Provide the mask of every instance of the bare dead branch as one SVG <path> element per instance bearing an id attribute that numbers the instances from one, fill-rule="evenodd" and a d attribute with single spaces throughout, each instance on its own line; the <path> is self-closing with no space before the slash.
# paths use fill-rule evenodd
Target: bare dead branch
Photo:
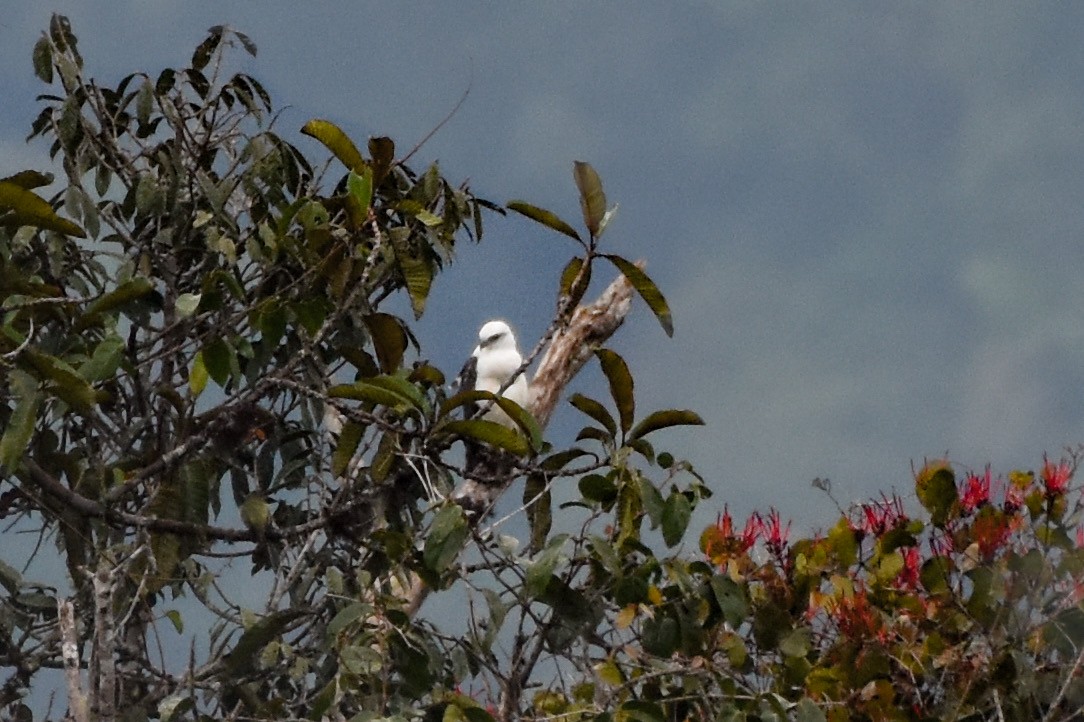
<path id="1" fill-rule="evenodd" d="M 89 722 L 87 700 L 81 681 L 78 639 L 73 602 L 68 599 L 58 599 L 58 623 L 61 640 L 61 650 L 65 673 L 69 707 L 69 717 L 76 722 Z"/>

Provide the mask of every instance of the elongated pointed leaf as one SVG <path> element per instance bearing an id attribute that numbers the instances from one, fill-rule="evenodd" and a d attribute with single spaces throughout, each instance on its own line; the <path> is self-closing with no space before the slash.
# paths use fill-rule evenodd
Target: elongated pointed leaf
<path id="1" fill-rule="evenodd" d="M 648 277 L 646 273 L 634 264 L 619 256 L 607 254 L 600 254 L 615 265 L 628 280 L 654 313 L 668 336 L 673 336 L 673 324 L 670 309 L 664 297 L 652 280 Z"/>
<path id="2" fill-rule="evenodd" d="M 566 534 L 559 534 L 552 539 L 541 552 L 537 554 L 528 566 L 525 582 L 526 592 L 530 598 L 535 598 L 543 594 L 548 586 L 558 565 L 564 554 L 564 547 L 570 535 Z"/>
<path id="3" fill-rule="evenodd" d="M 627 433 L 632 424 L 635 413 L 634 390 L 633 378 L 624 359 L 615 352 L 608 349 L 598 349 L 595 353 L 599 359 L 604 373 L 608 380 L 612 396 L 619 412 L 620 426 L 622 433 Z"/>
<path id="4" fill-rule="evenodd" d="M 395 259 L 406 285 L 412 308 L 416 319 L 423 315 L 433 278 L 433 270 L 429 261 L 410 240 L 410 231 L 406 228 L 394 228 L 387 234 L 395 254 Z"/>
<path id="5" fill-rule="evenodd" d="M 91 303 L 80 317 L 76 320 L 75 328 L 78 332 L 99 322 L 101 316 L 126 304 L 149 295 L 154 290 L 152 284 L 148 279 L 139 277 L 132 279 L 122 284 L 115 289 L 101 296 Z"/>
<path id="6" fill-rule="evenodd" d="M 529 440 L 515 430 L 498 423 L 482 419 L 473 420 L 454 420 L 443 423 L 440 428 L 445 431 L 459 436 L 463 436 L 501 448 L 520 456 L 525 456 L 531 452 Z"/>
<path id="7" fill-rule="evenodd" d="M 227 675 L 232 678 L 246 674 L 254 668 L 259 653 L 271 642 L 283 634 L 294 620 L 309 613 L 306 609 L 290 609 L 272 613 L 262 618 L 250 627 L 242 634 L 234 648 L 223 657 Z"/>
<path id="8" fill-rule="evenodd" d="M 386 376 L 380 376 L 371 378 L 358 380 L 351 384 L 335 385 L 328 389 L 328 396 L 335 398 L 345 398 L 368 401 L 403 411 L 416 410 L 425 412 L 427 405 L 417 388 L 403 379 Z"/>
<path id="9" fill-rule="evenodd" d="M 458 505 L 450 504 L 439 511 L 433 523 L 423 549 L 423 562 L 428 569 L 438 573 L 444 572 L 458 556 L 469 533 L 469 528 L 462 510 Z"/>
<path id="10" fill-rule="evenodd" d="M 613 417 L 609 412 L 602 404 L 595 400 L 578 393 L 574 393 L 569 401 L 574 407 L 601 424 L 609 433 L 610 437 L 616 437 L 617 433 L 617 425 Z"/>
<path id="11" fill-rule="evenodd" d="M 72 221 L 60 217 L 48 202 L 23 187 L 14 180 L 0 181 L 0 218 L 5 224 L 24 225 L 54 231 L 65 235 L 86 238 L 86 232 Z M 10 210 L 10 216 L 4 212 Z"/>
<path id="12" fill-rule="evenodd" d="M 379 187 L 388 173 L 394 161 L 395 145 L 391 138 L 381 136 L 370 138 L 368 142 L 368 149 L 372 159 L 373 179 L 373 187 Z"/>
<path id="13" fill-rule="evenodd" d="M 606 199 L 602 186 L 601 180 L 597 173 L 588 163 L 580 161 L 574 161 L 574 178 L 580 194 L 580 203 L 585 224 L 592 237 L 597 237 L 606 211 Z"/>
<path id="14" fill-rule="evenodd" d="M 565 450 L 554 453 L 542 460 L 540 464 L 541 468 L 548 471 L 556 471 L 562 469 L 571 461 L 584 456 L 591 456 L 598 460 L 595 455 L 583 449 L 573 447 Z"/>
<path id="15" fill-rule="evenodd" d="M 306 123 L 301 130 L 302 133 L 316 139 L 331 151 L 347 169 L 359 173 L 363 172 L 365 161 L 353 141 L 337 126 L 329 121 L 320 119 L 313 119 Z"/>
<path id="16" fill-rule="evenodd" d="M 591 265 L 585 265 L 584 259 L 579 257 L 573 257 L 562 271 L 559 292 L 560 296 L 567 297 L 569 306 L 574 308 L 583 297 L 589 285 L 591 278 Z"/>
<path id="17" fill-rule="evenodd" d="M 664 428 L 682 425 L 704 425 L 703 419 L 693 411 L 687 410 L 665 410 L 651 413 L 639 422 L 628 435 L 627 440 L 632 441 L 644 436 L 654 431 Z"/>
<path id="18" fill-rule="evenodd" d="M 192 367 L 189 373 L 189 384 L 190 392 L 193 398 L 198 398 L 205 388 L 210 378 L 203 355 L 202 351 L 196 353 L 193 359 Z"/>
<path id="19" fill-rule="evenodd" d="M 541 549 L 544 545 L 552 527 L 552 500 L 545 475 L 536 473 L 528 476 L 523 493 L 523 502 L 526 507 L 530 531 L 530 540 L 529 551 L 533 553 Z"/>
<path id="20" fill-rule="evenodd" d="M 125 341 L 118 336 L 113 335 L 105 338 L 97 345 L 90 358 L 78 368 L 79 375 L 90 383 L 95 383 L 113 377 L 123 358 L 123 354 L 126 347 Z"/>
<path id="21" fill-rule="evenodd" d="M 0 438 L 0 466 L 9 472 L 13 471 L 26 449 L 32 436 L 42 398 L 35 381 L 24 376 L 22 382 L 18 384 L 20 392 L 13 413 Z"/>
<path id="22" fill-rule="evenodd" d="M 576 230 L 569 224 L 550 211 L 519 200 L 514 200 L 507 203 L 508 208 L 537 222 L 574 239 L 582 244 L 582 240 Z"/>
<path id="23" fill-rule="evenodd" d="M 0 179 L 0 183 L 7 182 L 13 183 L 24 189 L 29 191 L 39 187 L 50 185 L 54 180 L 54 176 L 50 173 L 43 173 L 31 170 L 24 170 L 13 175 Z"/>
<path id="24" fill-rule="evenodd" d="M 347 181 L 347 206 L 349 214 L 355 228 L 361 227 L 367 219 L 371 203 L 374 183 L 372 170 L 367 167 L 360 172 L 350 171 Z"/>
<path id="25" fill-rule="evenodd" d="M 681 493 L 674 490 L 666 501 L 662 514 L 661 527 L 664 541 L 669 547 L 673 547 L 680 542 L 686 530 L 691 517 L 692 507 L 687 497 Z"/>
<path id="26" fill-rule="evenodd" d="M 357 423 L 348 421 L 343 426 L 339 435 L 338 442 L 332 457 L 331 469 L 334 476 L 338 477 L 345 473 L 354 457 L 364 431 L 364 427 Z"/>
<path id="27" fill-rule="evenodd" d="M 518 404 L 502 396 L 498 396 L 491 392 L 480 390 L 469 390 L 457 394 L 447 399 L 441 404 L 440 411 L 441 417 L 445 417 L 454 410 L 469 403 L 490 402 L 494 403 L 517 424 L 530 443 L 532 449 L 536 451 L 542 447 L 542 433 L 541 428 L 532 414 Z"/>
<path id="28" fill-rule="evenodd" d="M 58 358 L 41 352 L 33 348 L 26 348 L 18 357 L 19 365 L 30 371 L 39 378 L 48 382 L 48 390 L 75 409 L 87 411 L 98 401 L 97 394 L 91 385 L 75 371 L 70 365 Z"/>
<path id="29" fill-rule="evenodd" d="M 53 79 L 52 48 L 47 37 L 43 35 L 37 42 L 33 49 L 32 58 L 35 75 L 46 84 L 51 84 Z"/>
<path id="30" fill-rule="evenodd" d="M 380 368 L 385 373 L 391 373 L 395 371 L 402 365 L 403 357 L 408 342 L 407 335 L 400 320 L 392 315 L 384 313 L 373 313 L 362 318 L 369 331 Z"/>

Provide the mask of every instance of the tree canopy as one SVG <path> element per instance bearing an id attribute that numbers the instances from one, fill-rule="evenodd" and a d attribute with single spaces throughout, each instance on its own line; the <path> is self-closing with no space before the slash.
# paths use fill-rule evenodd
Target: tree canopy
<path id="1" fill-rule="evenodd" d="M 285 719 L 338 720 L 1075 719 L 1084 711 L 1084 536 L 1075 455 L 1001 478 L 933 460 L 914 473 L 918 513 L 894 495 L 847 508 L 820 533 L 796 540 L 776 511 L 752 515 L 740 530 L 726 508 L 691 549 L 690 518 L 711 486 L 690 464 L 656 448 L 658 430 L 703 423 L 693 410 L 639 410 L 632 369 L 607 343 L 638 297 L 672 335 L 670 306 L 641 265 L 616 254 L 604 234 L 613 215 L 598 173 L 584 161 L 572 164 L 583 229 L 528 201 L 492 202 L 447 179 L 438 165 L 416 168 L 390 137 L 373 137 L 361 148 L 334 122 L 314 118 L 296 132 L 277 128 L 275 103 L 257 79 L 231 69 L 231 52 L 257 53 L 252 39 L 223 25 L 211 28 L 184 68 L 132 73 L 114 84 L 89 75 L 67 18 L 55 16 L 33 51 L 33 70 L 48 88 L 29 138 L 48 143 L 60 180 L 37 168 L 0 178 L 0 510 L 12 529 L 35 530 L 66 568 L 66 587 L 49 587 L 26 575 L 29 561 L 0 553 L 0 703 L 12 719 L 138 720 Z M 571 257 L 555 284 L 553 320 L 523 365 L 535 363 L 532 401 L 525 407 L 483 391 L 453 391 L 411 330 L 459 244 L 482 241 L 486 215 L 512 211 L 566 239 Z M 508 462 L 496 476 L 472 477 L 455 459 L 462 440 L 496 448 Z M 609 384 L 609 399 L 562 395 L 585 363 L 596 363 Z M 547 443 L 546 424 L 558 409 L 587 420 L 571 446 Z M 514 429 L 463 412 L 482 400 L 501 404 Z M 491 510 L 521 478 L 522 502 L 500 519 Z M 595 300 L 584 300 L 601 268 L 616 278 Z M 408 318 L 389 310 L 401 296 Z"/>

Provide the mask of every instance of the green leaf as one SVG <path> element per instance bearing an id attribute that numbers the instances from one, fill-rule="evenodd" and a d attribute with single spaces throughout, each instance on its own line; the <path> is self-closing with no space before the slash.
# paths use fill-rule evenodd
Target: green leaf
<path id="1" fill-rule="evenodd" d="M 52 54 L 52 48 L 47 37 L 43 35 L 34 46 L 32 56 L 33 66 L 35 75 L 46 84 L 51 84 L 53 79 Z"/>
<path id="2" fill-rule="evenodd" d="M 333 476 L 338 477 L 344 474 L 355 454 L 364 432 L 364 426 L 348 420 L 343 426 L 338 439 L 338 443 L 332 457 L 331 468 Z"/>
<path id="3" fill-rule="evenodd" d="M 372 159 L 373 181 L 373 187 L 379 187 L 388 173 L 394 161 L 395 147 L 393 140 L 387 137 L 371 137 L 368 142 L 368 149 Z"/>
<path id="4" fill-rule="evenodd" d="M 340 162 L 349 170 L 359 173 L 364 173 L 365 161 L 353 141 L 337 126 L 329 121 L 320 119 L 313 119 L 306 123 L 301 130 L 302 133 L 316 139 L 331 151 Z"/>
<path id="5" fill-rule="evenodd" d="M 359 227 L 367 220 L 372 198 L 374 184 L 373 179 L 373 172 L 369 167 L 365 167 L 360 173 L 351 170 L 348 175 L 347 182 L 347 202 L 349 211 L 355 227 Z"/>
<path id="6" fill-rule="evenodd" d="M 169 610 L 165 612 L 165 616 L 171 623 L 178 634 L 183 634 L 184 628 L 183 618 L 180 612 L 174 609 L 175 610 Z"/>
<path id="7" fill-rule="evenodd" d="M 931 514 L 931 522 L 936 526 L 944 526 L 953 510 L 957 500 L 957 491 L 954 473 L 946 461 L 937 460 L 927 463 L 916 475 L 915 487 L 917 496 L 921 504 Z"/>
<path id="8" fill-rule="evenodd" d="M 661 615 L 646 620 L 643 624 L 642 639 L 644 649 L 657 657 L 668 658 L 677 650 L 680 642 L 680 630 L 677 620 L 668 615 Z"/>
<path id="9" fill-rule="evenodd" d="M 657 525 L 661 522 L 666 509 L 666 505 L 658 489 L 654 486 L 650 480 L 641 478 L 639 482 L 639 495 L 644 509 L 647 513 L 653 525 Z"/>
<path id="10" fill-rule="evenodd" d="M 702 418 L 693 411 L 685 410 L 665 410 L 651 413 L 637 424 L 627 436 L 628 441 L 636 440 L 654 431 L 665 428 L 682 425 L 704 425 Z"/>
<path id="11" fill-rule="evenodd" d="M 583 243 L 577 231 L 569 224 L 550 211 L 534 206 L 523 201 L 514 200 L 507 204 L 508 208 L 541 224 Z"/>
<path id="12" fill-rule="evenodd" d="M 813 700 L 807 697 L 803 697 L 794 708 L 795 722 L 826 722 L 827 718 L 825 714 Z"/>
<path id="13" fill-rule="evenodd" d="M 385 373 L 393 373 L 402 365 L 403 357 L 408 342 L 408 338 L 401 321 L 395 316 L 384 313 L 374 313 L 363 317 L 363 321 L 370 335 L 380 368 Z"/>
<path id="14" fill-rule="evenodd" d="M 779 649 L 785 657 L 804 657 L 810 651 L 810 630 L 805 627 L 796 627 L 780 640 Z"/>
<path id="15" fill-rule="evenodd" d="M 430 211 L 421 203 L 415 200 L 409 199 L 405 199 L 394 204 L 394 209 L 411 216 L 415 218 L 428 227 L 435 227 L 443 224 L 443 219 Z"/>
<path id="16" fill-rule="evenodd" d="M 203 391 L 206 387 L 209 377 L 208 371 L 204 359 L 203 352 L 200 351 L 195 354 L 192 367 L 189 373 L 189 384 L 190 392 L 193 398 L 197 398 Z"/>
<path id="17" fill-rule="evenodd" d="M 606 213 L 606 199 L 600 178 L 595 170 L 587 162 L 574 161 L 574 178 L 580 194 L 580 203 L 585 224 L 592 237 L 598 237 L 600 226 Z"/>
<path id="18" fill-rule="evenodd" d="M 270 521 L 270 507 L 264 494 L 258 492 L 249 495 L 239 509 L 241 520 L 248 528 L 261 533 L 265 531 Z"/>
<path id="19" fill-rule="evenodd" d="M 631 700 L 622 704 L 620 708 L 621 718 L 629 720 L 635 720 L 638 722 L 664 722 L 667 718 L 661 707 L 653 702 Z M 670 656 L 670 653 L 661 656 Z"/>
<path id="20" fill-rule="evenodd" d="M 223 26 L 214 26 L 209 31 L 208 37 L 197 46 L 191 59 L 192 68 L 196 70 L 201 70 L 206 67 L 212 55 L 219 45 L 223 36 Z"/>
<path id="21" fill-rule="evenodd" d="M 102 315 L 110 312 L 126 304 L 144 297 L 151 293 L 154 289 L 152 283 L 148 279 L 139 277 L 132 279 L 123 283 L 113 290 L 104 294 L 91 303 L 76 321 L 75 330 L 80 331 L 98 323 Z"/>
<path id="22" fill-rule="evenodd" d="M 442 423 L 439 428 L 443 431 L 458 436 L 463 436 L 501 448 L 519 456 L 526 456 L 532 451 L 527 439 L 515 430 L 498 423 L 482 419 L 472 420 L 453 420 Z"/>
<path id="23" fill-rule="evenodd" d="M 578 393 L 575 393 L 570 397 L 569 401 L 574 407 L 602 425 L 608 431 L 611 438 L 616 436 L 617 432 L 617 426 L 615 421 L 612 416 L 600 402 Z"/>
<path id="24" fill-rule="evenodd" d="M 575 307 L 583 297 L 590 283 L 591 277 L 591 268 L 590 264 L 585 265 L 584 259 L 579 257 L 573 257 L 563 269 L 560 281 L 559 294 L 562 298 L 567 298 L 569 307 Z"/>
<path id="25" fill-rule="evenodd" d="M 925 561 L 922 566 L 919 577 L 924 588 L 932 595 L 937 596 L 951 592 L 950 583 L 950 563 L 946 557 L 936 556 Z"/>
<path id="26" fill-rule="evenodd" d="M 42 399 L 42 395 L 36 382 L 26 374 L 19 374 L 13 384 L 17 393 L 17 399 L 14 410 L 0 438 L 0 465 L 9 473 L 15 470 L 18 461 L 26 450 L 31 439 Z"/>
<path id="27" fill-rule="evenodd" d="M 620 575 L 622 571 L 622 566 L 621 557 L 612 543 L 602 537 L 592 536 L 587 540 L 592 552 L 606 570 L 611 574 L 615 576 Z"/>
<path id="28" fill-rule="evenodd" d="M 405 282 L 416 320 L 422 316 L 433 280 L 433 270 L 430 262 L 421 252 L 416 243 L 411 243 L 411 231 L 403 226 L 389 230 L 387 235 L 394 251 L 396 263 Z"/>
<path id="29" fill-rule="evenodd" d="M 616 500 L 618 493 L 617 487 L 610 477 L 599 474 L 587 474 L 578 481 L 578 488 L 584 499 L 608 506 Z"/>
<path id="30" fill-rule="evenodd" d="M 202 350 L 201 354 L 209 376 L 220 386 L 224 387 L 229 379 L 231 368 L 231 361 L 232 349 L 223 339 L 219 338 L 212 341 Z"/>
<path id="31" fill-rule="evenodd" d="M 667 335 L 673 337 L 673 324 L 670 309 L 664 297 L 652 280 L 648 277 L 646 273 L 634 264 L 619 256 L 608 254 L 600 254 L 614 264 L 622 273 L 647 304 L 657 318 Z"/>
<path id="32" fill-rule="evenodd" d="M 360 619 L 366 618 L 372 614 L 373 608 L 371 604 L 360 602 L 353 602 L 340 610 L 327 625 L 326 632 L 327 641 L 331 644 L 337 644 L 340 633 Z"/>
<path id="33" fill-rule="evenodd" d="M 529 475 L 526 481 L 523 494 L 523 503 L 526 507 L 530 533 L 530 551 L 536 552 L 543 547 L 552 527 L 552 501 L 551 494 L 547 487 L 547 480 L 544 474 L 536 473 Z"/>
<path id="34" fill-rule="evenodd" d="M 79 367 L 78 374 L 89 383 L 96 383 L 113 377 L 121 363 L 126 345 L 123 339 L 115 335 L 111 335 L 104 338 L 95 348 L 90 358 Z"/>
<path id="35" fill-rule="evenodd" d="M 604 373 L 609 383 L 611 394 L 619 412 L 621 433 L 627 433 L 632 423 L 635 411 L 633 378 L 624 359 L 615 352 L 607 349 L 597 349 L 594 354 L 599 358 Z"/>
<path id="36" fill-rule="evenodd" d="M 584 456 L 591 456 L 597 459 L 594 455 L 587 451 L 579 448 L 575 447 L 568 449 L 556 452 L 542 460 L 539 467 L 547 471 L 556 471 L 562 469 L 571 461 Z"/>
<path id="37" fill-rule="evenodd" d="M 543 441 L 541 428 L 532 414 L 516 403 L 502 396 L 498 396 L 492 392 L 480 390 L 469 390 L 454 395 L 443 402 L 440 408 L 440 417 L 445 417 L 456 408 L 470 403 L 487 402 L 494 403 L 512 419 L 527 438 L 530 443 L 532 449 L 536 451 L 540 449 Z"/>
<path id="38" fill-rule="evenodd" d="M 202 298 L 202 294 L 186 293 L 179 295 L 174 306 L 177 314 L 180 318 L 186 318 L 194 314 L 198 307 Z"/>
<path id="39" fill-rule="evenodd" d="M 0 559 L 0 584 L 11 594 L 15 594 L 19 591 L 23 584 L 21 574 L 14 568 L 9 565 Z"/>
<path id="40" fill-rule="evenodd" d="M 569 534 L 559 534 L 552 539 L 541 552 L 530 561 L 526 570 L 525 589 L 530 598 L 535 599 L 545 593 L 555 570 L 562 557 L 564 546 L 569 537 Z"/>
<path id="41" fill-rule="evenodd" d="M 270 614 L 260 619 L 243 633 L 234 648 L 223 657 L 227 675 L 232 678 L 238 677 L 253 671 L 256 658 L 265 646 L 280 636 L 294 620 L 309 613 L 306 609 L 289 609 Z"/>
<path id="42" fill-rule="evenodd" d="M 32 369 L 38 377 L 49 382 L 48 390 L 75 409 L 88 410 L 98 401 L 97 394 L 87 381 L 76 372 L 69 364 L 55 357 L 41 352 L 33 348 L 26 348 L 18 358 L 19 364 L 27 370 Z"/>
<path id="43" fill-rule="evenodd" d="M 65 235 L 86 238 L 86 233 L 81 227 L 69 220 L 60 217 L 48 202 L 13 181 L 0 181 L 0 224 L 20 226 L 30 226 L 57 232 Z M 10 210 L 10 215 L 3 213 Z"/>
<path id="44" fill-rule="evenodd" d="M 43 173 L 31 170 L 24 170 L 10 176 L 0 179 L 0 183 L 5 182 L 13 183 L 24 189 L 29 191 L 39 187 L 50 185 L 54 180 L 54 175 L 50 173 Z"/>
<path id="45" fill-rule="evenodd" d="M 691 517 L 692 507 L 687 497 L 679 492 L 673 491 L 667 500 L 664 507 L 661 520 L 663 538 L 668 547 L 672 547 L 680 542 L 688 526 Z"/>
<path id="46" fill-rule="evenodd" d="M 358 380 L 351 384 L 335 385 L 328 390 L 328 396 L 335 398 L 347 398 L 367 401 L 404 411 L 412 409 L 428 414 L 428 405 L 419 388 L 402 377 L 384 375 Z"/>
<path id="47" fill-rule="evenodd" d="M 749 614 L 749 603 L 744 588 L 728 576 L 721 574 L 716 574 L 711 579 L 710 585 L 716 601 L 725 620 L 736 630 Z"/>
<path id="48" fill-rule="evenodd" d="M 458 505 L 450 504 L 445 506 L 437 513 L 425 542 L 423 553 L 423 562 L 428 569 L 438 573 L 445 571 L 458 556 L 469 533 L 469 528 L 462 510 Z"/>

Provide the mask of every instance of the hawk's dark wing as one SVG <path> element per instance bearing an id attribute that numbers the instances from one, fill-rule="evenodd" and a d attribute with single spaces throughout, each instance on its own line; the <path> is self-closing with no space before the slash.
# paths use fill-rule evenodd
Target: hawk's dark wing
<path id="1" fill-rule="evenodd" d="M 474 389 L 477 381 L 477 361 L 476 357 L 472 355 L 465 363 L 452 385 L 451 391 L 453 395 L 466 391 Z M 469 402 L 463 406 L 464 417 L 468 419 L 474 416 L 479 409 L 477 402 Z"/>

